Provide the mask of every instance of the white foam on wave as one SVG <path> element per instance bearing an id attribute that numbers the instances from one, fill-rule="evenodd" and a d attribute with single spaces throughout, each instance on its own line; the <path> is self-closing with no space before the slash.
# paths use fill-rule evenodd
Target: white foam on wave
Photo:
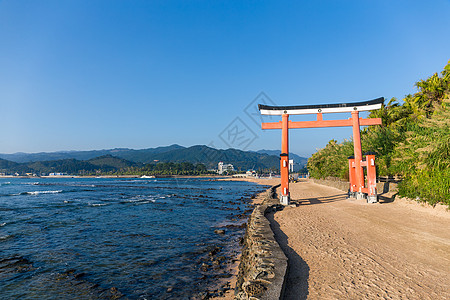
<path id="1" fill-rule="evenodd" d="M 0 240 L 5 240 L 12 237 L 12 235 L 2 235 L 1 237 L 0 235 Z"/>
<path id="2" fill-rule="evenodd" d="M 154 199 L 136 199 L 134 200 L 130 199 L 128 200 L 122 201 L 126 203 L 143 204 L 152 202 L 153 203 L 157 201 Z"/>
<path id="3" fill-rule="evenodd" d="M 156 201 L 154 200 L 148 200 L 150 201 L 146 201 L 136 202 L 135 205 L 146 204 L 150 203 L 154 203 Z"/>
<path id="4" fill-rule="evenodd" d="M 51 191 L 39 191 L 27 192 L 25 193 L 31 195 L 48 194 L 55 194 L 60 193 L 63 191 L 61 190 L 55 190 Z"/>
<path id="5" fill-rule="evenodd" d="M 96 207 L 99 206 L 104 206 L 108 204 L 105 203 L 95 203 L 91 204 L 88 205 Z"/>
<path id="6" fill-rule="evenodd" d="M 153 196 L 145 195 L 138 195 L 128 199 L 124 200 L 121 202 L 134 203 L 141 203 L 146 202 L 144 203 L 156 202 L 156 201 Z"/>
<path id="7" fill-rule="evenodd" d="M 2 227 L 6 225 L 6 222 L 2 222 L 4 223 L 0 223 L 0 227 Z"/>
<path id="8" fill-rule="evenodd" d="M 126 200 L 122 202 L 127 203 L 137 203 L 135 204 L 141 203 L 147 201 L 155 202 L 155 200 L 153 199 L 141 199 L 137 200 L 137 199 L 135 200 Z"/>
<path id="9" fill-rule="evenodd" d="M 96 185 L 92 184 L 74 184 L 70 186 L 81 187 L 96 187 Z"/>

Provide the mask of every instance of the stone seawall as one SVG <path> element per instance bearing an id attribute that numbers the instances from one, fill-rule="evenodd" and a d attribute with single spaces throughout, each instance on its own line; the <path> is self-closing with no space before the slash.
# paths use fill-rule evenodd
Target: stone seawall
<path id="1" fill-rule="evenodd" d="M 237 280 L 235 295 L 235 299 L 251 299 L 253 300 L 262 299 L 272 300 L 281 298 L 284 290 L 284 281 L 288 266 L 286 257 L 279 245 L 276 241 L 268 220 L 265 216 L 267 212 L 275 210 L 281 205 L 276 197 L 275 189 L 280 185 L 270 188 L 266 193 L 265 198 L 262 204 L 255 207 L 248 221 L 246 233 L 244 237 L 244 247 L 242 253 Z"/>

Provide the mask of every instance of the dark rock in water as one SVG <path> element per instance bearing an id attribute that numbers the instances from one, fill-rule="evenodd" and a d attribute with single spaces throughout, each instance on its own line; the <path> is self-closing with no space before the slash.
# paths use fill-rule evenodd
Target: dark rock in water
<path id="1" fill-rule="evenodd" d="M 216 247 L 213 248 L 209 253 L 210 256 L 214 256 L 215 255 L 221 251 L 221 247 L 216 246 Z"/>
<path id="2" fill-rule="evenodd" d="M 226 259 L 226 257 L 224 256 L 218 256 L 217 259 L 219 261 L 225 261 Z"/>
<path id="3" fill-rule="evenodd" d="M 228 228 L 237 228 L 242 229 L 246 227 L 246 223 L 244 221 L 244 223 L 237 225 L 239 224 L 229 224 L 224 227 Z"/>
<path id="4" fill-rule="evenodd" d="M 70 298 L 75 299 L 123 299 L 124 295 L 115 287 L 106 289 L 98 284 L 89 281 L 85 279 L 87 274 L 83 272 L 77 273 L 75 269 L 69 269 L 61 273 L 41 274 L 36 275 L 40 282 L 45 283 L 51 294 L 47 298 L 51 299 L 55 298 L 54 291 L 58 291 L 62 295 L 70 295 Z"/>
<path id="5" fill-rule="evenodd" d="M 111 287 L 113 288 L 110 288 L 108 292 L 107 292 L 105 296 L 109 299 L 119 299 L 125 296 L 115 287 Z"/>
<path id="6" fill-rule="evenodd" d="M 199 298 L 202 300 L 205 300 L 210 298 L 208 292 L 204 292 L 199 294 Z"/>
<path id="7" fill-rule="evenodd" d="M 31 262 L 28 259 L 21 256 L 13 256 L 8 258 L 0 259 L 0 274 L 4 275 L 6 274 L 10 274 L 14 276 L 16 276 L 12 274 L 19 272 L 20 273 L 30 271 L 34 269 Z"/>
<path id="8" fill-rule="evenodd" d="M 232 277 L 232 275 L 228 273 L 225 273 L 221 274 L 217 274 L 212 277 L 214 278 L 228 278 Z"/>
<path id="9" fill-rule="evenodd" d="M 223 235 L 225 234 L 225 230 L 221 229 L 218 229 L 214 230 L 214 233 L 218 234 Z"/>
<path id="10" fill-rule="evenodd" d="M 248 217 L 248 214 L 244 212 L 245 213 L 239 214 L 238 214 L 234 217 L 237 217 L 239 219 L 243 219 Z"/>
<path id="11" fill-rule="evenodd" d="M 244 287 L 245 292 L 250 296 L 258 296 L 264 293 L 267 288 L 262 283 L 254 281 L 255 282 L 250 282 L 249 284 Z"/>
<path id="12" fill-rule="evenodd" d="M 200 270 L 204 272 L 208 271 L 209 267 L 207 264 L 203 263 L 202 264 L 200 268 Z"/>
<path id="13" fill-rule="evenodd" d="M 75 273 L 75 269 L 70 269 L 65 271 L 61 274 L 64 275 L 70 275 L 74 273 Z"/>

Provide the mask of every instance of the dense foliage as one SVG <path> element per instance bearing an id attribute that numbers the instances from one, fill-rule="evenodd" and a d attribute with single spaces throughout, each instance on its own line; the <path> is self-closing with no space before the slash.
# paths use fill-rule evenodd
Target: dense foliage
<path id="1" fill-rule="evenodd" d="M 169 162 L 167 163 L 148 164 L 141 170 L 147 175 L 158 175 L 162 174 L 162 175 L 166 174 L 179 175 L 198 175 L 212 173 L 207 171 L 207 169 L 205 165 L 199 163 L 195 165 L 189 162 L 177 163 Z"/>
<path id="2" fill-rule="evenodd" d="M 450 205 L 450 60 L 440 75 L 436 73 L 427 79 L 415 83 L 418 90 L 415 94 L 408 95 L 400 102 L 393 98 L 380 109 L 370 113 L 368 118 L 381 118 L 383 123 L 381 126 L 372 126 L 363 130 L 361 134 L 363 153 L 367 151 L 373 151 L 377 153 L 377 171 L 379 175 L 400 175 L 403 179 L 399 186 L 399 195 L 404 196 L 433 204 L 440 202 Z M 331 176 L 348 179 L 348 170 L 347 157 L 353 154 L 353 142 L 347 140 L 341 143 L 332 140 L 322 149 L 313 154 L 308 161 L 308 169 L 313 177 L 320 178 Z"/>
<path id="3" fill-rule="evenodd" d="M 205 164 L 198 162 L 194 163 L 187 161 L 183 161 L 179 162 L 175 161 L 164 162 L 156 161 L 151 163 L 145 164 L 133 162 L 107 154 L 103 156 L 84 161 L 73 159 L 68 159 L 19 163 L 6 160 L 0 158 L 0 175 L 27 175 L 34 174 L 38 176 L 43 176 L 52 173 L 63 173 L 69 175 L 174 175 L 192 175 L 215 174 L 215 171 L 208 170 Z M 258 166 L 260 166 L 256 171 L 266 173 L 279 171 L 274 162 L 275 161 L 279 166 L 279 158 L 265 154 L 247 155 L 254 158 L 245 163 L 243 158 L 239 158 L 239 153 L 233 158 L 237 159 L 235 167 L 237 172 Z M 261 168 L 265 163 L 273 166 L 271 167 Z M 242 150 L 238 152 L 246 154 Z M 229 175 L 236 172 L 228 172 Z M 242 168 L 243 165 L 249 168 Z M 229 152 L 233 149 L 225 150 Z"/>
<path id="4" fill-rule="evenodd" d="M 176 163 L 165 163 L 161 162 L 143 165 L 109 155 L 106 155 L 85 161 L 81 161 L 74 159 L 69 159 L 49 161 L 42 161 L 26 163 L 19 163 L 11 162 L 6 160 L 0 159 L 0 173 L 13 174 L 17 173 L 21 175 L 28 173 L 39 175 L 47 175 L 51 173 L 63 173 L 71 175 L 194 175 L 211 174 L 202 163 L 194 164 L 188 162 Z"/>

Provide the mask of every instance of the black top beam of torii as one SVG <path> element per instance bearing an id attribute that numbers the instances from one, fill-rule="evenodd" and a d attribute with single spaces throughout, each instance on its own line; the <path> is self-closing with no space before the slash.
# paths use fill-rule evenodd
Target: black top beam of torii
<path id="1" fill-rule="evenodd" d="M 300 114 L 305 114 L 328 113 L 336 113 L 356 111 L 368 111 L 377 109 L 381 108 L 381 107 L 384 102 L 384 96 L 376 99 L 366 101 L 349 103 L 327 104 L 312 105 L 290 106 L 273 106 L 258 104 L 258 107 L 262 115 L 274 115 L 293 114 L 291 115 Z"/>

